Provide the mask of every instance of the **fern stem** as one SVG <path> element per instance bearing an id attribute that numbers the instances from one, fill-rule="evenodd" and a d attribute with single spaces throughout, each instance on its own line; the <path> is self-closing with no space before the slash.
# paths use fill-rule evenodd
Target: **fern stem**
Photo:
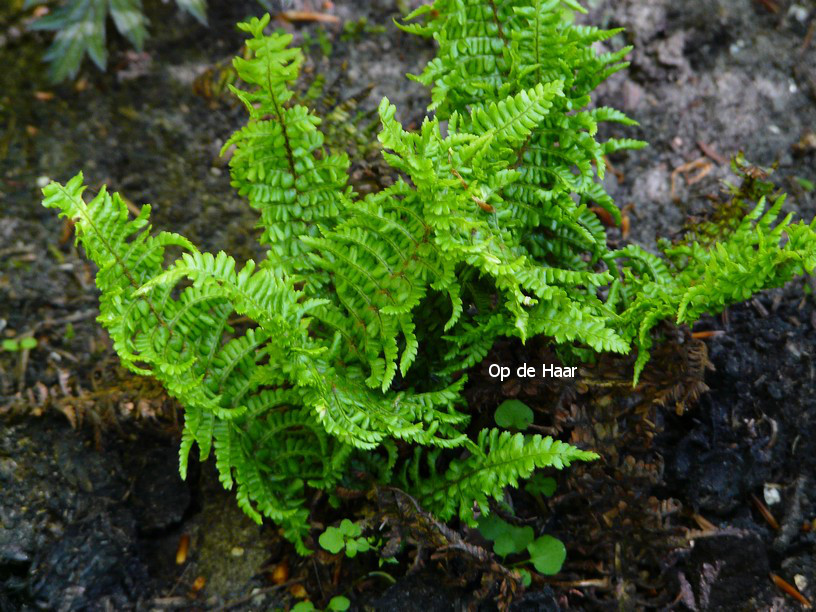
<path id="1" fill-rule="evenodd" d="M 489 0 L 490 5 L 492 10 L 494 21 L 497 27 L 499 36 L 502 40 L 506 48 L 508 45 L 508 40 L 504 32 L 498 13 L 498 9 L 495 3 L 495 0 Z"/>
<path id="2" fill-rule="evenodd" d="M 267 63 L 267 73 L 268 91 L 273 93 L 270 97 L 273 103 L 277 117 L 282 129 L 282 134 L 284 139 L 284 143 L 287 155 L 287 159 L 291 173 L 296 186 L 297 182 L 297 175 L 295 169 L 294 157 L 283 114 L 283 110 L 279 104 L 273 88 L 271 76 L 271 65 Z"/>

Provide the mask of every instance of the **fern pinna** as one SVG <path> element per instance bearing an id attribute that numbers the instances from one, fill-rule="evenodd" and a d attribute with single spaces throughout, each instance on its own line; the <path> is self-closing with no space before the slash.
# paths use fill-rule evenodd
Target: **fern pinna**
<path id="1" fill-rule="evenodd" d="M 675 248 L 665 260 L 633 246 L 611 252 L 603 228 L 588 206 L 593 203 L 619 214 L 600 184 L 604 153 L 643 146 L 634 140 L 597 141 L 599 121 L 632 122 L 616 110 L 588 107 L 591 89 L 623 65 L 625 51 L 596 55 L 591 45 L 616 33 L 565 23 L 562 9 L 581 10 L 575 1 L 507 0 L 440 0 L 412 16 L 434 15 L 428 24 L 402 26 L 439 41 L 439 54 L 418 78 L 432 86 L 435 116 L 410 133 L 395 118 L 395 107 L 384 99 L 379 107 L 383 155 L 399 176 L 393 186 L 360 199 L 347 183 L 349 161 L 345 153 L 326 150 L 318 116 L 296 102 L 289 86 L 297 79 L 302 57 L 287 34 L 264 35 L 269 16 L 239 24 L 248 36 L 248 57 L 234 62 L 245 88 L 232 90 L 246 104 L 250 122 L 230 139 L 232 183 L 259 213 L 267 259 L 240 266 L 225 253 L 202 253 L 180 235 L 150 232 L 147 207 L 132 221 L 122 199 L 103 190 L 86 204 L 82 176 L 46 187 L 44 204 L 76 220 L 77 238 L 99 267 L 100 317 L 124 363 L 135 372 L 156 376 L 186 407 L 180 458 L 183 475 L 193 443 L 205 459 L 213 449 L 223 486 L 237 485 L 238 504 L 253 518 L 270 517 L 305 554 L 309 524 L 304 502 L 310 488 L 324 490 L 333 498 L 336 485 L 354 486 L 362 465 L 373 481 L 399 483 L 444 521 L 455 516 L 473 525 L 475 509 L 488 514 L 491 501 L 542 466 L 560 468 L 597 455 L 551 439 L 492 429 L 473 432 L 462 400 L 463 370 L 480 361 L 499 337 L 550 336 L 566 358 L 590 358 L 595 352 L 639 350 L 638 369 L 646 362 L 653 324 L 668 317 L 686 322 L 744 296 L 741 279 L 761 268 L 750 291 L 813 269 L 816 239 L 810 226 L 784 224 L 770 228 L 777 205 L 763 218 L 754 213 L 722 246 Z M 253 324 L 240 330 L 230 324 L 236 314 Z M 167 248 L 183 253 L 165 267 Z"/>

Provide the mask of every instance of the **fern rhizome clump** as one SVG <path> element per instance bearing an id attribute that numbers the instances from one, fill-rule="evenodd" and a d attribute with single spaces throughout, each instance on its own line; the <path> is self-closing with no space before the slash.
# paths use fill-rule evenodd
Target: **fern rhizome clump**
<path id="1" fill-rule="evenodd" d="M 267 258 L 240 266 L 226 253 L 203 253 L 181 235 L 150 232 L 148 205 L 132 220 L 122 197 L 102 191 L 86 204 L 81 173 L 67 183 L 46 186 L 44 204 L 75 220 L 78 239 L 99 268 L 100 315 L 124 364 L 134 372 L 156 376 L 186 408 L 180 458 L 183 476 L 194 443 L 204 460 L 213 450 L 223 486 L 237 485 L 238 504 L 253 518 L 275 520 L 302 553 L 308 552 L 309 517 L 305 504 L 310 489 L 321 489 L 335 502 L 337 485 L 352 488 L 386 482 L 405 490 L 442 521 L 457 517 L 470 524 L 510 487 L 542 467 L 561 467 L 597 456 L 551 438 L 497 429 L 472 430 L 462 395 L 465 370 L 480 362 L 499 338 L 547 336 L 566 361 L 591 360 L 596 353 L 638 351 L 635 380 L 647 361 L 654 325 L 667 318 L 683 324 L 813 269 L 816 258 L 814 226 L 775 221 L 782 197 L 765 212 L 764 198 L 719 244 L 674 246 L 658 257 L 635 246 L 611 251 L 602 225 L 589 206 L 600 206 L 618 220 L 619 212 L 601 185 L 605 154 L 643 146 L 638 140 L 597 140 L 599 122 L 634 123 L 615 109 L 589 107 L 591 91 L 624 64 L 625 49 L 599 55 L 592 46 L 618 32 L 568 23 L 563 9 L 582 10 L 575 0 L 439 0 L 410 16 L 429 20 L 402 27 L 438 41 L 438 55 L 416 79 L 432 87 L 433 115 L 414 133 L 402 128 L 388 99 L 379 105 L 383 154 L 400 178 L 385 190 L 359 198 L 348 184 L 349 158 L 342 152 L 326 150 L 318 116 L 294 101 L 291 89 L 303 59 L 286 34 L 264 34 L 269 17 L 239 24 L 248 36 L 246 57 L 234 60 L 243 89 L 232 88 L 249 112 L 249 123 L 230 138 L 232 183 L 259 213 Z M 240 330 L 229 325 L 236 313 L 253 324 Z M 165 251 L 171 247 L 184 253 L 165 267 Z"/>

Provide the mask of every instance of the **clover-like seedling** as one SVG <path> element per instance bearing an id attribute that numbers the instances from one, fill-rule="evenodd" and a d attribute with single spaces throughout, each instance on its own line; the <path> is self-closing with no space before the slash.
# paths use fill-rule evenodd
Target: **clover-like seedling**
<path id="1" fill-rule="evenodd" d="M 557 574 L 560 570 L 566 558 L 566 549 L 563 543 L 558 539 L 548 535 L 545 535 L 538 538 L 527 546 L 527 550 L 530 555 L 530 559 L 538 572 L 547 575 Z"/>
<path id="2" fill-rule="evenodd" d="M 369 540 L 362 536 L 362 529 L 360 525 L 347 519 L 343 519 L 338 527 L 329 526 L 319 537 L 319 542 L 322 547 L 333 554 L 337 553 L 344 549 L 347 557 L 352 558 L 356 556 L 359 552 L 365 552 L 371 549 L 371 544 Z"/>
<path id="3" fill-rule="evenodd" d="M 528 481 L 524 488 L 529 493 L 535 495 L 543 495 L 546 497 L 551 497 L 555 492 L 557 485 L 556 480 L 551 477 L 544 476 L 536 472 Z"/>
<path id="4" fill-rule="evenodd" d="M 502 402 L 496 411 L 494 417 L 496 424 L 501 427 L 523 431 L 533 422 L 534 418 L 533 411 L 524 403 L 519 400 L 512 399 Z"/>
<path id="5" fill-rule="evenodd" d="M 343 612 L 349 609 L 351 604 L 350 600 L 344 596 L 335 596 L 330 600 L 325 609 L 325 612 Z M 290 612 L 312 612 L 318 610 L 311 601 L 307 600 L 296 603 L 291 609 Z"/>
<path id="6" fill-rule="evenodd" d="M 532 563 L 538 573 L 550 575 L 557 574 L 560 570 L 566 557 L 566 549 L 561 541 L 549 535 L 545 535 L 535 538 L 533 529 L 529 526 L 518 527 L 494 515 L 479 518 L 479 531 L 487 539 L 493 541 L 493 549 L 496 554 L 502 557 L 525 552 L 529 553 L 529 559 L 525 559 L 521 563 Z M 523 581 L 528 580 L 523 576 Z"/>
<path id="7" fill-rule="evenodd" d="M 2 345 L 3 350 L 10 352 L 16 352 L 22 350 L 33 350 L 38 344 L 36 339 L 32 337 L 25 337 L 19 340 L 12 339 L 3 339 L 1 347 Z"/>

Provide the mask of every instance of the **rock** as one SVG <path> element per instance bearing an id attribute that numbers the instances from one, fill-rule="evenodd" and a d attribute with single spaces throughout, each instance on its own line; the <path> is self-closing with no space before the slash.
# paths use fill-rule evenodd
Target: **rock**
<path id="1" fill-rule="evenodd" d="M 133 502 L 140 533 L 147 534 L 161 532 L 180 523 L 191 503 L 190 488 L 181 480 L 178 470 L 178 452 L 175 447 L 166 445 L 144 450 L 142 454 L 135 455 L 134 460 L 125 464 L 128 471 L 137 475 L 134 485 Z"/>
<path id="2" fill-rule="evenodd" d="M 449 589 L 442 585 L 440 579 L 426 570 L 403 578 L 389 588 L 379 597 L 371 602 L 373 609 L 378 611 L 389 612 L 396 610 L 420 610 L 438 612 L 458 610 L 459 598 Z"/>
<path id="3" fill-rule="evenodd" d="M 742 502 L 741 496 L 744 489 L 744 481 L 746 469 L 744 460 L 735 452 L 730 450 L 714 450 L 703 454 L 694 465 L 691 471 L 688 486 L 688 495 L 698 509 L 722 515 L 732 511 Z"/>
<path id="4" fill-rule="evenodd" d="M 84 610 L 123 609 L 130 606 L 140 598 L 148 581 L 147 568 L 138 557 L 135 545 L 136 524 L 129 512 L 124 511 L 116 514 L 105 513 L 79 521 L 69 526 L 62 539 L 49 548 L 34 562 L 30 575 L 30 594 L 40 608 L 52 610 Z"/>
<path id="5" fill-rule="evenodd" d="M 733 611 L 766 609 L 773 595 L 769 580 L 770 567 L 764 544 L 758 535 L 746 532 L 732 531 L 698 539 L 693 542 L 693 548 L 685 569 L 679 576 L 683 603 L 693 610 L 733 612 Z"/>

